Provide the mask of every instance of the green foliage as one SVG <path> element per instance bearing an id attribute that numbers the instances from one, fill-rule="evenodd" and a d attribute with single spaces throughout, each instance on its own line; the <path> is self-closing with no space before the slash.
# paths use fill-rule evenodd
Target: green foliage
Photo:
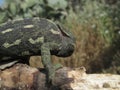
<path id="1" fill-rule="evenodd" d="M 65 17 L 67 12 L 66 13 L 67 3 L 65 0 L 6 0 L 5 6 L 4 4 L 0 9 L 1 16 L 0 21 L 1 22 L 3 22 L 9 19 L 23 18 L 38 17 L 43 17 L 53 19 L 60 19 Z"/>
<path id="2" fill-rule="evenodd" d="M 6 0 L 6 4 L 1 7 L 0 8 L 0 23 L 5 22 L 5 21 L 20 18 L 41 17 L 48 18 L 54 20 L 59 20 L 66 25 L 69 29 L 73 31 L 75 35 L 77 40 L 76 43 L 76 49 L 73 55 L 71 55 L 73 56 L 66 59 L 61 58 L 53 57 L 54 61 L 52 62 L 58 61 L 62 63 L 67 66 L 74 67 L 85 66 L 89 72 L 97 72 L 101 71 L 106 72 L 112 72 L 119 73 L 120 67 L 120 62 L 119 64 L 120 58 L 120 8 L 120 2 L 119 0 L 115 0 L 116 2 L 114 4 L 110 3 L 110 5 L 107 0 Z M 111 0 L 109 1 L 115 1 Z"/>
<path id="3" fill-rule="evenodd" d="M 101 3 L 95 0 L 91 2 L 91 0 L 84 1 L 85 0 L 82 0 L 85 2 L 84 3 L 81 12 L 79 9 L 79 13 L 77 10 L 77 15 L 74 17 L 77 17 L 77 21 L 78 19 L 81 24 L 86 24 L 90 23 L 92 28 L 97 29 L 94 31 L 98 30 L 96 31 L 100 32 L 103 37 L 106 41 L 106 42 L 111 43 L 114 35 L 112 35 L 113 33 L 112 26 L 113 26 L 111 22 L 112 20 L 113 19 L 109 17 L 109 13 L 107 12 L 109 12 L 107 8 L 105 7 L 108 6 L 104 3 L 105 2 Z M 94 18 L 94 21 L 97 21 L 95 22 L 90 22 L 93 21 Z"/>
<path id="4" fill-rule="evenodd" d="M 116 2 L 116 4 L 110 5 L 106 3 L 102 0 L 102 2 L 101 3 L 95 0 L 91 1 L 92 0 L 82 0 L 82 9 L 81 6 L 76 10 L 76 14 L 72 9 L 69 13 L 69 15 L 67 18 L 67 22 L 64 23 L 67 23 L 69 27 L 77 31 L 74 31 L 77 37 L 77 47 L 76 45 L 77 51 L 75 52 L 74 61 L 78 65 L 73 65 L 73 67 L 82 65 L 86 66 L 89 72 L 96 72 L 103 71 L 105 72 L 120 73 L 120 72 L 118 72 L 120 67 L 119 68 L 120 63 L 118 63 L 120 60 L 120 37 L 120 14 L 120 9 L 119 11 L 120 5 L 120 1 Z M 80 9 L 81 7 L 81 11 Z M 112 67 L 112 71 L 111 69 Z M 76 28 L 77 27 L 79 28 Z"/>

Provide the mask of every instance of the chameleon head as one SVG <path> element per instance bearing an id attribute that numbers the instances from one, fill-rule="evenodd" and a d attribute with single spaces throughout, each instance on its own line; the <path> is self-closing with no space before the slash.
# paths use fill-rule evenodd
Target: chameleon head
<path id="1" fill-rule="evenodd" d="M 57 56 L 63 57 L 67 57 L 71 55 L 72 55 L 73 51 L 74 53 L 75 43 L 75 38 L 73 34 L 67 30 L 62 26 L 58 25 L 58 27 L 60 30 L 62 34 L 62 42 L 60 46 L 58 51 Z"/>

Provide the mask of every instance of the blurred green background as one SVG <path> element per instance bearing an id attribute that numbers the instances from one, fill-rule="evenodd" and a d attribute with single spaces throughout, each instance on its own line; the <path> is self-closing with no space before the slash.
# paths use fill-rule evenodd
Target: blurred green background
<path id="1" fill-rule="evenodd" d="M 76 37 L 76 47 L 75 51 L 73 55 L 67 58 L 60 58 L 53 56 L 52 55 L 52 59 L 53 63 L 57 63 L 59 62 L 63 64 L 65 66 L 72 67 L 76 67 L 85 66 L 87 70 L 88 73 L 111 73 L 120 74 L 120 1 L 118 0 L 4 0 L 4 2 L 0 7 L 0 23 L 6 22 L 7 21 L 16 19 L 20 18 L 24 18 L 39 17 L 46 18 L 50 19 L 54 21 L 58 21 L 65 25 L 68 29 L 72 31 Z M 31 60 L 31 66 L 39 67 L 43 67 L 40 61 L 40 57 L 32 57 Z"/>

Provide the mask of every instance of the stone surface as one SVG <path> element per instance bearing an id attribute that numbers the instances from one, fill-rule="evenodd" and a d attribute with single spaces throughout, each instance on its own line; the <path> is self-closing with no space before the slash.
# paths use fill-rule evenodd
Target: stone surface
<path id="1" fill-rule="evenodd" d="M 46 75 L 46 71 L 44 69 L 40 69 L 40 70 L 36 68 L 34 68 L 24 64 L 17 64 L 7 69 L 0 71 L 0 90 L 60 90 L 64 88 L 65 89 L 69 88 L 70 89 L 69 83 L 73 81 L 73 79 L 68 77 L 67 72 L 71 69 L 69 69 L 65 67 L 58 70 L 56 72 L 55 78 L 52 85 L 47 83 Z"/>
<path id="2" fill-rule="evenodd" d="M 62 68 L 56 71 L 55 79 L 54 80 L 52 85 L 47 84 L 46 81 L 47 81 L 45 72 L 46 73 L 44 69 L 37 69 L 24 64 L 17 64 L 9 68 L 2 71 L 0 71 L 0 90 L 120 90 L 120 75 L 104 74 L 86 74 L 86 69 L 83 67 L 72 69 L 65 67 Z"/>
<path id="3" fill-rule="evenodd" d="M 87 74 L 83 71 L 85 71 L 84 67 L 82 68 L 79 70 L 80 69 L 69 71 L 68 73 L 69 77 L 74 78 L 74 82 L 70 83 L 71 88 L 74 90 L 120 90 L 120 75 L 106 74 Z"/>

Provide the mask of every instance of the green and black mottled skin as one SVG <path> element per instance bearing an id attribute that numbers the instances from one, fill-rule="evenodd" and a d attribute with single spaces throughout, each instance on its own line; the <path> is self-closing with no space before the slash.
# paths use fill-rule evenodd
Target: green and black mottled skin
<path id="1" fill-rule="evenodd" d="M 43 64 L 48 73 L 48 79 L 51 80 L 53 79 L 55 71 L 56 68 L 57 70 L 57 67 L 54 67 L 51 62 L 51 55 L 55 55 L 61 57 L 65 57 L 69 56 L 73 53 L 75 44 L 75 40 L 73 35 L 67 31 L 66 32 L 65 28 L 57 24 L 56 24 L 49 20 L 42 18 L 34 18 L 30 19 L 24 19 L 12 21 L 10 21 L 1 25 L 0 28 L 0 69 L 4 69 L 18 62 L 28 63 L 29 57 L 32 56 L 41 55 L 42 61 Z"/>

